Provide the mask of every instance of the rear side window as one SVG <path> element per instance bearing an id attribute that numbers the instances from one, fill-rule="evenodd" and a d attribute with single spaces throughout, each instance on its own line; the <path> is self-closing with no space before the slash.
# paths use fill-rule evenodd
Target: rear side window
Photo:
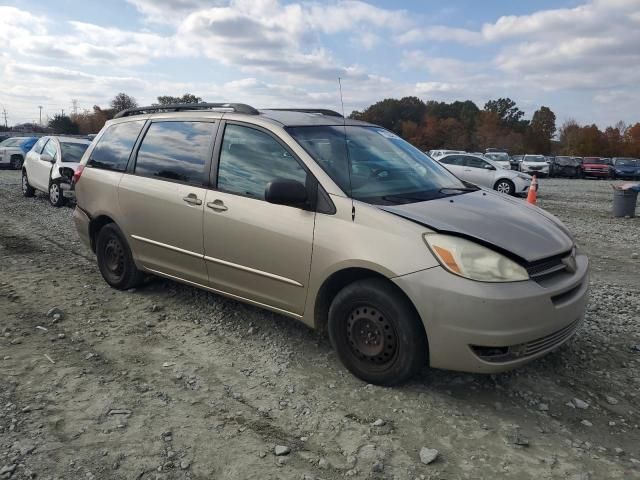
<path id="1" fill-rule="evenodd" d="M 109 170 L 122 171 L 126 169 L 129 157 L 135 143 L 145 121 L 143 120 L 121 123 L 110 126 L 100 139 L 92 152 L 89 160 L 87 166 Z"/>
<path id="2" fill-rule="evenodd" d="M 265 189 L 268 183 L 276 179 L 291 179 L 306 184 L 306 172 L 291 154 L 271 136 L 258 130 L 237 125 L 226 125 L 220 156 L 217 185 L 220 190 L 253 198 L 264 200 Z"/>
<path id="3" fill-rule="evenodd" d="M 193 184 L 202 185 L 205 180 L 205 166 L 210 155 L 210 150 L 213 139 L 214 123 L 206 122 L 169 121 L 151 123 L 138 151 L 135 169 L 137 175 L 147 176 Z"/>

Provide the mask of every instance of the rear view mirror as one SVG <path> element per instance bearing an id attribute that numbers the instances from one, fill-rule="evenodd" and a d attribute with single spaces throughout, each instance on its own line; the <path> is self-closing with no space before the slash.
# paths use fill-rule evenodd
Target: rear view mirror
<path id="1" fill-rule="evenodd" d="M 288 179 L 278 179 L 268 183 L 265 192 L 265 200 L 270 203 L 290 206 L 301 207 L 307 202 L 308 196 L 306 187 L 300 182 Z"/>
<path id="2" fill-rule="evenodd" d="M 55 161 L 53 157 L 51 157 L 51 155 L 44 153 L 40 155 L 40 159 L 43 161 L 49 162 L 52 163 Z"/>

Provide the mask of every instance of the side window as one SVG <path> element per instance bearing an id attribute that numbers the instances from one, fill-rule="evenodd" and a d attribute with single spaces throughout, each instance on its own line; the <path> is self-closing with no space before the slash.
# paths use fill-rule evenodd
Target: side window
<path id="1" fill-rule="evenodd" d="M 121 123 L 110 126 L 102 136 L 93 150 L 90 158 L 87 163 L 87 166 L 117 171 L 125 171 L 131 151 L 144 124 L 144 120 L 133 121 Z"/>
<path id="2" fill-rule="evenodd" d="M 160 178 L 201 185 L 205 182 L 205 173 L 204 168 L 210 153 L 211 144 L 213 140 L 214 124 L 209 122 L 169 121 L 165 122 L 154 122 L 149 127 L 138 151 L 135 169 L 135 174 Z"/>
<path id="3" fill-rule="evenodd" d="M 446 157 L 446 162 L 443 158 L 440 163 L 445 163 L 449 165 L 451 165 L 460 166 L 464 164 L 464 157 L 457 155 L 450 155 Z"/>
<path id="4" fill-rule="evenodd" d="M 306 184 L 307 173 L 291 154 L 284 148 L 271 136 L 258 130 L 238 125 L 226 125 L 221 151 L 218 172 L 218 189 L 228 192 L 263 200 L 267 184 L 276 179 L 291 179 Z"/>
<path id="5" fill-rule="evenodd" d="M 42 152 L 43 154 L 47 154 L 51 156 L 53 159 L 57 159 L 57 150 L 56 146 L 55 141 L 51 140 L 46 143 L 46 144 Z"/>
<path id="6" fill-rule="evenodd" d="M 469 156 L 465 157 L 465 165 L 472 168 L 484 168 L 486 164 L 488 163 L 483 160 L 477 157 L 476 157 Z"/>
<path id="7" fill-rule="evenodd" d="M 47 137 L 41 137 L 36 143 L 33 148 L 34 151 L 39 154 L 42 153 L 43 148 L 48 139 Z"/>

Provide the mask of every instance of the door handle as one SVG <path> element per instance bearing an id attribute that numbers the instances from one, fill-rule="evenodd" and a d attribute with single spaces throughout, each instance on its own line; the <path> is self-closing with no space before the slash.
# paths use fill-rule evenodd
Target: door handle
<path id="1" fill-rule="evenodd" d="M 189 204 L 194 205 L 200 205 L 202 204 L 202 200 L 198 199 L 196 195 L 192 193 L 183 198 L 183 202 L 184 201 Z"/>
<path id="2" fill-rule="evenodd" d="M 470 172 L 473 170 L 471 169 L 464 169 L 464 171 Z"/>
<path id="3" fill-rule="evenodd" d="M 212 209 L 216 211 L 228 211 L 228 206 L 224 205 L 223 201 L 218 199 L 212 202 L 207 202 L 207 207 Z"/>

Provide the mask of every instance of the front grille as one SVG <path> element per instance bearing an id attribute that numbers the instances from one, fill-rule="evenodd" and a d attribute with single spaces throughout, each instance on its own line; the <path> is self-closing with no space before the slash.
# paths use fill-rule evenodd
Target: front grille
<path id="1" fill-rule="evenodd" d="M 580 318 L 573 322 L 562 329 L 556 332 L 525 344 L 524 356 L 534 355 L 538 353 L 553 347 L 563 342 L 575 332 L 579 326 L 580 322 Z"/>
<path id="2" fill-rule="evenodd" d="M 559 255 L 545 259 L 529 263 L 524 266 L 531 278 L 535 279 L 565 270 L 566 266 L 562 260 L 565 257 L 571 254 L 566 252 L 565 254 Z"/>
<path id="3" fill-rule="evenodd" d="M 566 341 L 569 337 L 573 335 L 580 325 L 581 319 L 579 318 L 561 329 L 549 335 L 521 344 L 499 347 L 493 347 L 470 345 L 470 347 L 475 354 L 485 361 L 493 363 L 501 363 L 529 357 L 553 348 Z"/>

